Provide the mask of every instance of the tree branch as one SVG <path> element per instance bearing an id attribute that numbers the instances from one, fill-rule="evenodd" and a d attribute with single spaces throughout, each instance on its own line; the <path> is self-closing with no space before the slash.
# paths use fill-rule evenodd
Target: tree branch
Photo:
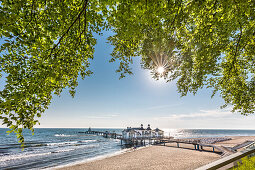
<path id="1" fill-rule="evenodd" d="M 242 35 L 242 26 L 240 22 L 239 21 L 240 27 L 240 33 L 237 43 L 235 51 L 235 57 L 236 57 L 238 49 Z"/>
<path id="2" fill-rule="evenodd" d="M 49 56 L 51 56 L 55 48 L 57 48 L 57 47 L 61 42 L 66 35 L 67 33 L 68 35 L 68 33 L 73 26 L 78 20 L 78 18 L 79 20 L 81 16 L 84 11 L 85 11 L 86 14 L 87 3 L 88 5 L 88 0 L 85 0 L 85 3 L 82 9 L 78 15 L 77 17 L 68 28 L 60 38 L 57 44 L 55 44 L 55 45 L 51 50 L 51 52 Z"/>

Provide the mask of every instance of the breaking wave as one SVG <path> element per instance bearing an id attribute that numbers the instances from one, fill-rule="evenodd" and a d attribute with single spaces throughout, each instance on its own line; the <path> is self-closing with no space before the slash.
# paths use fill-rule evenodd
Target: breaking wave
<path id="1" fill-rule="evenodd" d="M 47 152 L 45 153 L 33 153 L 29 154 L 29 153 L 24 154 L 10 155 L 4 156 L 0 158 L 0 162 L 8 161 L 12 160 L 21 159 L 33 157 L 40 156 L 48 155 L 52 153 L 53 152 Z"/>
<path id="2" fill-rule="evenodd" d="M 67 137 L 78 136 L 76 135 L 72 135 L 60 134 L 56 134 L 53 136 L 60 137 Z"/>
<path id="3" fill-rule="evenodd" d="M 53 143 L 48 143 L 45 145 L 50 146 L 57 146 L 70 145 L 77 144 L 78 142 L 79 141 L 74 141 L 72 142 L 67 142 Z"/>

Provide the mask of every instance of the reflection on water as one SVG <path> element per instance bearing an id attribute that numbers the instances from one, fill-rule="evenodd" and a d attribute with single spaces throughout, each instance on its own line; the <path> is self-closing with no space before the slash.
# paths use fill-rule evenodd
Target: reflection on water
<path id="1" fill-rule="evenodd" d="M 217 129 L 163 129 L 165 133 L 165 136 L 172 136 L 176 138 L 191 138 L 208 137 L 214 137 L 233 136 L 255 136 L 255 130 L 235 130 Z"/>

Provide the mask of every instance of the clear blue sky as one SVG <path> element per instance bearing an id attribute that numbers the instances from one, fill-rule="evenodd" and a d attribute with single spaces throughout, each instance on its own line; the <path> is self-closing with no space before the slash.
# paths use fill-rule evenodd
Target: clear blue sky
<path id="1" fill-rule="evenodd" d="M 141 69 L 140 58 L 136 58 L 132 66 L 134 75 L 128 76 L 126 78 L 119 80 L 119 75 L 114 71 L 118 68 L 118 63 L 109 63 L 110 55 L 113 48 L 110 44 L 106 43 L 106 38 L 111 34 L 106 32 L 103 36 L 96 36 L 98 40 L 96 45 L 94 59 L 91 63 L 91 68 L 94 73 L 91 77 L 88 77 L 84 80 L 80 79 L 75 98 L 71 97 L 66 89 L 62 94 L 61 97 L 55 96 L 48 110 L 44 113 L 40 119 L 41 124 L 35 127 L 59 127 L 74 128 L 93 127 L 119 127 L 123 128 L 129 126 L 138 126 L 142 123 L 146 126 L 149 122 L 152 127 L 167 128 L 198 128 L 251 129 L 255 129 L 255 115 L 245 117 L 235 113 L 231 113 L 229 108 L 222 110 L 219 108 L 224 102 L 220 97 L 216 96 L 212 99 L 210 98 L 211 94 L 211 90 L 207 89 L 200 90 L 196 96 L 190 95 L 181 98 L 177 91 L 176 86 L 174 82 L 167 83 L 162 80 L 156 81 L 151 78 L 149 71 Z M 4 82 L 1 78 L 0 87 L 2 89 Z"/>

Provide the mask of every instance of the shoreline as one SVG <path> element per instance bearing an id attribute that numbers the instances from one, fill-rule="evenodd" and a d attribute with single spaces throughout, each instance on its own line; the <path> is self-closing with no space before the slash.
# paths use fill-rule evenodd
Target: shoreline
<path id="1" fill-rule="evenodd" d="M 208 149 L 201 151 L 194 150 L 192 146 L 183 144 L 179 149 L 173 144 L 167 144 L 166 146 L 158 145 L 151 145 L 138 148 L 134 150 L 131 148 L 123 150 L 117 152 L 96 157 L 82 161 L 60 166 L 54 167 L 52 169 L 68 170 L 95 169 L 99 169 L 105 170 L 116 169 L 194 169 L 217 160 L 221 158 L 220 154 L 216 152 L 215 153 Z M 243 142 L 247 140 L 255 140 L 255 136 L 227 136 L 233 139 L 221 142 L 217 142 L 216 145 L 234 146 Z"/>

